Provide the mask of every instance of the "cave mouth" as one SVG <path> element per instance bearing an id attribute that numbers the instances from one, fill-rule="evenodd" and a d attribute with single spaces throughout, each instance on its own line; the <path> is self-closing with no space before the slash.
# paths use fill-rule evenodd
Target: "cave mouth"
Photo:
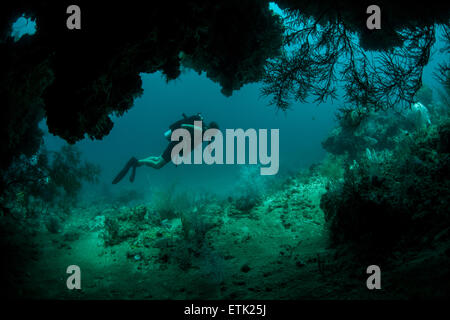
<path id="1" fill-rule="evenodd" d="M 36 32 L 37 27 L 36 23 L 32 18 L 28 17 L 24 13 L 12 24 L 11 29 L 11 37 L 13 37 L 15 42 L 19 41 L 24 35 L 34 35 Z"/>

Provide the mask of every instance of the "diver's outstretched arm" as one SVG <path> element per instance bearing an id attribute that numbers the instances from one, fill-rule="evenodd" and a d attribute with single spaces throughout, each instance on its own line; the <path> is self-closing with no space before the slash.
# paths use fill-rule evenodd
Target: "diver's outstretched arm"
<path id="1" fill-rule="evenodd" d="M 155 169 L 159 169 L 166 165 L 168 163 L 160 156 L 152 156 L 147 158 L 139 160 L 138 159 L 137 166 L 141 166 L 143 165 L 151 167 Z"/>

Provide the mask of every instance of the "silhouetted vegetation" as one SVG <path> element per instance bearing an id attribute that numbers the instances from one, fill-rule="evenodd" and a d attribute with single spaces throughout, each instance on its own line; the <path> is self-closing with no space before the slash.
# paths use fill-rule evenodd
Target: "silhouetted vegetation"
<path id="1" fill-rule="evenodd" d="M 66 208 L 75 202 L 84 182 L 93 183 L 98 182 L 100 170 L 98 166 L 86 161 L 82 161 L 81 156 L 81 152 L 73 146 L 66 145 L 62 147 L 59 152 L 50 152 L 43 148 L 38 154 L 30 158 L 21 157 L 20 161 L 15 162 L 2 174 L 3 194 L 2 206 L 7 207 L 15 204 L 22 208 L 29 214 L 36 211 L 47 209 L 57 204 L 61 208 Z"/>
<path id="2" fill-rule="evenodd" d="M 411 104 L 414 100 L 414 96 L 422 85 L 421 81 L 423 70 L 429 60 L 431 48 L 435 41 L 435 27 L 432 25 L 419 28 L 414 24 L 404 26 L 402 30 L 395 32 L 395 42 L 379 47 L 377 52 L 365 50 L 358 40 L 356 33 L 352 31 L 343 17 L 343 12 L 334 12 L 332 18 L 324 19 L 320 17 L 313 19 L 306 15 L 300 10 L 289 10 L 285 22 L 289 27 L 285 35 L 285 49 L 282 55 L 267 64 L 263 94 L 270 97 L 272 104 L 283 110 L 287 109 L 291 101 L 306 102 L 310 97 L 314 103 L 322 103 L 330 99 L 337 99 L 341 89 L 344 103 L 339 112 L 341 118 L 351 115 L 357 123 L 374 111 L 402 108 Z"/>
<path id="3" fill-rule="evenodd" d="M 448 228 L 450 224 L 448 208 L 450 201 L 450 185 L 448 177 L 450 172 L 449 136 L 450 132 L 450 122 L 446 118 L 440 124 L 405 135 L 399 135 L 395 149 L 391 152 L 368 152 L 357 160 L 346 164 L 344 180 L 330 185 L 327 192 L 322 198 L 321 205 L 329 225 L 334 243 L 341 244 L 347 243 L 355 246 L 368 255 L 392 253 L 395 246 L 400 244 L 404 247 L 435 244 L 437 241 L 448 240 Z"/>

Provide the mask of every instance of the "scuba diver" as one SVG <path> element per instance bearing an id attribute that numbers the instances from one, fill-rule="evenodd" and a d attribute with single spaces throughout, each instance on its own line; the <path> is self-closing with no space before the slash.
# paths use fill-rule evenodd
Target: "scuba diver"
<path id="1" fill-rule="evenodd" d="M 194 125 L 194 121 L 203 121 L 203 116 L 199 113 L 195 115 L 188 117 L 183 113 L 183 119 L 181 119 L 169 126 L 169 130 L 164 133 L 165 138 L 170 141 L 163 153 L 159 156 L 151 156 L 147 158 L 139 160 L 137 158 L 133 157 L 129 160 L 125 166 L 113 180 L 112 184 L 116 184 L 121 181 L 131 168 L 132 172 L 130 176 L 130 182 L 133 182 L 135 178 L 136 168 L 145 165 L 157 169 L 161 168 L 171 161 L 171 154 L 172 150 L 180 141 L 171 141 L 171 133 L 177 129 L 183 128 L 189 131 L 192 137 L 194 134 L 194 130 L 199 130 L 201 133 L 203 129 Z M 207 125 L 203 124 L 205 131 L 212 128 L 217 129 L 219 128 L 216 122 L 212 121 Z M 199 145 L 194 143 L 194 138 L 191 141 L 191 151 Z"/>

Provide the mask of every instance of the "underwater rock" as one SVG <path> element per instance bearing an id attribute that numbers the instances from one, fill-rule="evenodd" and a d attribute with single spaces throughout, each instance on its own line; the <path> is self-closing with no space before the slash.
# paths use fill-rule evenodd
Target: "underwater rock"
<path id="1" fill-rule="evenodd" d="M 140 228 L 135 223 L 125 222 L 121 219 L 110 217 L 105 218 L 104 228 L 100 235 L 104 242 L 105 246 L 111 246 L 116 245 L 122 242 L 132 238 L 136 238 L 139 234 Z"/>
<path id="2" fill-rule="evenodd" d="M 48 231 L 52 233 L 60 233 L 62 230 L 63 228 L 60 219 L 55 216 L 50 216 L 45 223 L 45 225 Z"/>
<path id="3" fill-rule="evenodd" d="M 94 220 L 90 220 L 88 223 L 88 227 L 89 231 L 97 231 L 103 229 L 105 225 L 105 216 L 103 215 L 99 215 L 94 218 Z"/>
<path id="4" fill-rule="evenodd" d="M 437 234 L 450 225 L 450 216 L 444 206 L 450 202 L 450 182 L 448 177 L 450 170 L 450 156 L 447 148 L 440 148 L 441 143 L 447 139 L 439 136 L 441 131 L 444 135 L 448 134 L 449 119 L 438 125 L 430 125 L 427 130 L 419 130 L 403 137 L 392 152 L 380 153 L 368 150 L 353 166 L 347 166 L 343 182 L 336 182 L 329 187 L 327 192 L 322 196 L 320 206 L 324 212 L 333 242 L 339 244 L 350 243 L 364 251 L 366 255 L 388 251 L 402 240 L 404 248 L 407 242 L 414 243 L 424 238 L 433 239 L 433 234 Z"/>
<path id="5" fill-rule="evenodd" d="M 67 4 L 59 1 L 26 1 L 4 4 L 0 14 L 0 57 L 1 81 L 7 85 L 0 87 L 0 98 L 3 103 L 1 120 L 2 136 L 5 140 L 1 142 L 2 156 L 0 168 L 6 168 L 12 159 L 22 153 L 30 155 L 37 151 L 42 137 L 38 124 L 46 114 L 49 131 L 71 143 L 81 140 L 86 135 L 93 139 L 102 139 L 114 127 L 110 115 L 121 116 L 132 107 L 135 98 L 139 97 L 143 91 L 140 73 L 153 73 L 161 70 L 167 80 L 177 79 L 182 64 L 207 75 L 211 80 L 219 82 L 225 95 L 230 95 L 245 84 L 258 81 L 264 72 L 264 64 L 267 59 L 277 55 L 282 44 L 282 27 L 280 19 L 270 11 L 265 1 L 247 0 L 243 2 L 235 0 L 221 3 L 198 1 L 185 1 L 174 5 L 161 1 L 150 4 L 143 2 L 134 2 L 130 5 L 100 1 L 83 3 L 81 11 L 86 12 L 82 34 L 68 30 L 63 23 Z M 24 12 L 30 18 L 36 21 L 37 29 L 33 36 L 25 36 L 15 43 L 11 37 L 11 23 Z"/>
<path id="6" fill-rule="evenodd" d="M 329 135 L 322 143 L 322 147 L 327 151 L 335 155 L 344 155 L 345 153 L 349 153 L 350 157 L 355 157 L 357 152 L 361 149 L 359 146 L 365 144 L 364 138 L 360 139 L 354 138 L 353 131 L 345 128 L 338 127 L 332 130 Z"/>
<path id="7" fill-rule="evenodd" d="M 2 139 L 0 145 L 0 170 L 4 170 L 16 159 L 21 155 L 30 157 L 38 151 L 42 142 L 43 132 L 38 125 L 45 115 L 43 107 L 42 95 L 54 80 L 54 73 L 50 68 L 50 64 L 47 58 L 38 53 L 39 49 L 35 48 L 33 42 L 25 40 L 20 46 L 8 46 L 0 43 L 0 78 L 3 84 L 0 89 L 0 101 L 2 101 L 2 107 L 0 119 L 0 130 Z"/>
<path id="8" fill-rule="evenodd" d="M 244 264 L 241 268 L 240 270 L 244 273 L 248 273 L 251 269 L 248 264 Z"/>
<path id="9" fill-rule="evenodd" d="M 410 108 L 400 113 L 389 111 L 383 111 L 375 112 L 361 121 L 358 126 L 348 126 L 345 121 L 341 121 L 337 127 L 333 129 L 326 139 L 322 143 L 323 148 L 330 153 L 338 156 L 347 154 L 350 159 L 357 159 L 366 149 L 373 150 L 377 152 L 387 149 L 393 149 L 398 145 L 397 137 L 403 132 L 413 132 L 430 125 L 431 122 L 428 110 L 422 103 L 415 103 Z"/>
<path id="10" fill-rule="evenodd" d="M 257 205 L 260 201 L 259 197 L 251 195 L 244 195 L 237 198 L 234 202 L 235 208 L 239 211 L 245 213 L 247 213 Z"/>
<path id="11" fill-rule="evenodd" d="M 124 221 L 128 222 L 132 224 L 140 225 L 145 219 L 148 210 L 146 206 L 144 205 L 137 205 L 139 206 L 131 207 L 132 208 L 127 207 L 123 207 L 121 214 L 117 217 L 120 221 Z"/>
<path id="12" fill-rule="evenodd" d="M 373 3 L 369 1 L 336 0 L 323 0 L 319 2 L 313 2 L 306 0 L 278 0 L 276 2 L 281 9 L 291 10 L 296 9 L 306 15 L 316 19 L 320 18 L 323 24 L 341 19 L 345 24 L 348 31 L 357 33 L 359 38 L 359 43 L 364 49 L 373 50 L 379 50 L 388 49 L 393 46 L 402 44 L 401 36 L 397 33 L 403 28 L 409 26 L 422 26 L 431 25 L 436 22 L 446 23 L 450 17 L 449 5 L 439 1 L 432 1 L 429 7 L 424 7 L 423 2 L 410 2 L 404 1 L 396 2 L 383 0 L 376 3 L 385 14 L 382 19 L 383 26 L 390 26 L 386 28 L 383 27 L 376 32 L 367 28 L 365 22 L 368 16 L 366 13 L 367 7 Z"/>

